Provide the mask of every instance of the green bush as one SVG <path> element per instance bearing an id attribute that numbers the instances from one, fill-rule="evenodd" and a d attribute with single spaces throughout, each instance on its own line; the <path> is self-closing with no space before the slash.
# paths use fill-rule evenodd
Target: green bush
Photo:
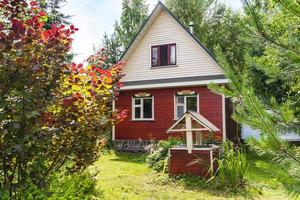
<path id="1" fill-rule="evenodd" d="M 97 197 L 101 197 L 103 193 L 96 191 L 96 183 L 92 176 L 86 172 L 84 173 L 77 173 L 69 175 L 60 176 L 57 174 L 52 177 L 47 188 L 40 188 L 29 179 L 28 179 L 18 188 L 16 192 L 17 196 L 10 197 L 8 192 L 1 188 L 0 189 L 0 200 L 16 199 L 23 200 L 86 200 L 97 199 Z"/>
<path id="2" fill-rule="evenodd" d="M 148 156 L 146 158 L 146 163 L 148 167 L 152 168 L 157 171 L 162 172 L 160 171 L 165 171 L 164 169 L 166 168 L 168 156 L 168 150 L 172 147 L 181 143 L 182 143 L 180 139 L 173 137 L 171 137 L 167 140 L 161 141 L 156 144 L 150 152 Z"/>
<path id="3" fill-rule="evenodd" d="M 0 186 L 0 200 L 5 200 L 9 199 L 9 193 L 2 188 Z"/>
<path id="4" fill-rule="evenodd" d="M 51 196 L 50 194 L 49 200 L 88 200 L 95 199 L 102 196 L 101 192 L 97 191 L 96 187 L 96 183 L 94 179 L 89 173 L 85 172 L 83 173 L 76 173 L 71 175 L 63 176 L 64 177 L 60 178 L 56 176 L 51 180 L 50 191 Z"/>
<path id="5" fill-rule="evenodd" d="M 26 182 L 20 183 L 22 184 L 18 186 L 16 185 L 12 186 L 18 188 L 12 192 L 12 196 L 10 196 L 10 194 L 8 190 L 4 190 L 6 189 L 0 187 L 0 200 L 16 199 L 21 200 L 46 200 L 47 198 L 45 190 L 40 188 L 35 184 L 33 183 L 31 179 L 28 178 L 24 181 Z"/>
<path id="6" fill-rule="evenodd" d="M 245 191 L 248 182 L 245 177 L 248 171 L 249 165 L 247 161 L 246 155 L 243 149 L 241 148 L 235 148 L 233 143 L 228 141 L 224 141 L 221 147 L 222 152 L 221 156 L 217 161 L 219 166 L 217 171 L 218 173 L 214 180 L 215 185 L 220 188 L 223 189 L 227 190 L 228 192 L 232 192 L 236 193 Z"/>

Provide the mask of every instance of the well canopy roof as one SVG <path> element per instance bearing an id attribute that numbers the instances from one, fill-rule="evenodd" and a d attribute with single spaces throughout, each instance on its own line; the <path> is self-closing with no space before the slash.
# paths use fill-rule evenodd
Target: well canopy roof
<path id="1" fill-rule="evenodd" d="M 192 111 L 188 111 L 170 127 L 167 132 L 169 133 L 172 132 L 192 131 L 199 131 L 203 130 L 204 131 L 206 130 L 214 132 L 219 131 L 221 130 L 203 116 L 200 114 L 196 112 Z M 185 121 L 187 116 L 190 116 L 192 120 L 192 128 L 188 130 L 187 129 Z"/>

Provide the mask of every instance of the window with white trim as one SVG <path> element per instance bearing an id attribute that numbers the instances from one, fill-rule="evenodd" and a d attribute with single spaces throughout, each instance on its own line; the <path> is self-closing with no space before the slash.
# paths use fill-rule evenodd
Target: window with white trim
<path id="1" fill-rule="evenodd" d="M 164 66 L 171 65 L 176 65 L 176 44 L 174 43 L 170 44 L 168 44 L 152 46 L 151 49 L 151 66 L 154 67 Z"/>
<path id="2" fill-rule="evenodd" d="M 135 120 L 151 120 L 155 117 L 153 117 L 154 107 L 153 97 L 135 97 L 134 96 L 132 106 L 133 104 L 132 119 Z"/>
<path id="3" fill-rule="evenodd" d="M 181 95 L 176 95 L 175 98 L 175 115 L 174 113 L 175 119 L 179 119 L 187 110 L 198 112 L 199 112 L 199 104 L 198 95 L 185 95 L 187 96 Z"/>

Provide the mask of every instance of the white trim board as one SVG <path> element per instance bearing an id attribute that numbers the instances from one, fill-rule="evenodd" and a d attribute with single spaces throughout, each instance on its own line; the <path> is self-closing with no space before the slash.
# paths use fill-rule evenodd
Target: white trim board
<path id="1" fill-rule="evenodd" d="M 195 86 L 207 85 L 211 83 L 220 84 L 224 83 L 228 83 L 228 80 L 226 79 L 215 79 L 217 80 L 212 80 L 194 81 L 182 82 L 166 83 L 148 84 L 141 85 L 123 86 L 121 89 L 121 91 L 130 90 L 144 89 L 159 88 L 177 87 Z"/>

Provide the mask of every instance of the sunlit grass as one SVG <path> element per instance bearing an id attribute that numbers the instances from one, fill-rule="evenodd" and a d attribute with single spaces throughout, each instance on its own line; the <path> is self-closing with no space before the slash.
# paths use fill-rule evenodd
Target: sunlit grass
<path id="1" fill-rule="evenodd" d="M 170 179 L 167 174 L 159 174 L 148 168 L 144 162 L 145 154 L 117 153 L 112 151 L 102 155 L 100 159 L 90 168 L 91 172 L 96 174 L 97 185 L 98 189 L 103 191 L 104 195 L 104 199 L 111 200 L 127 199 L 134 200 L 150 200 L 154 199 L 173 200 L 191 200 L 195 199 L 199 200 L 204 199 L 212 200 L 225 199 L 245 199 L 241 196 L 226 196 L 223 192 L 206 189 L 200 180 L 197 184 L 190 183 L 198 180 L 189 179 L 189 181 Z M 284 169 L 276 168 L 266 159 L 258 159 L 252 153 L 249 157 L 251 164 L 249 172 L 247 176 L 249 180 L 253 181 L 255 185 L 261 188 L 261 194 L 255 194 L 255 199 L 289 199 L 282 182 L 281 183 L 276 174 L 284 173 Z M 274 167 L 275 171 L 270 170 Z"/>

